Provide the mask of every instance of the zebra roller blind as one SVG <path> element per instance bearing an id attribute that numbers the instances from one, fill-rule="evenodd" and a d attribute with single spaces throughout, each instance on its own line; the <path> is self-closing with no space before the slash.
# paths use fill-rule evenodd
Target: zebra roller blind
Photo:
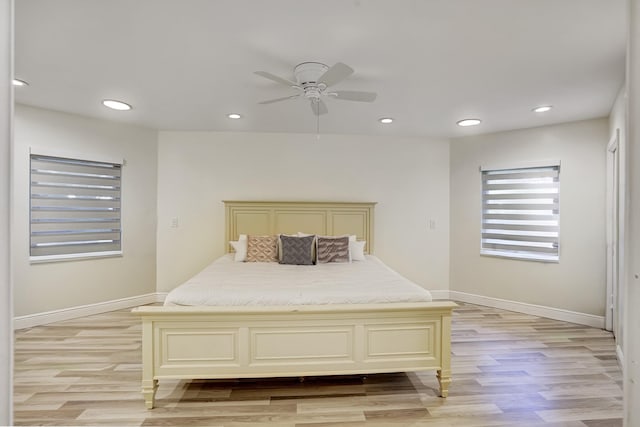
<path id="1" fill-rule="evenodd" d="M 482 211 L 481 254 L 538 261 L 559 262 L 559 164 L 554 166 L 490 170 L 482 170 Z"/>
<path id="2" fill-rule="evenodd" d="M 121 254 L 121 164 L 90 161 L 32 154 L 30 160 L 30 252 L 31 260 L 50 260 Z"/>

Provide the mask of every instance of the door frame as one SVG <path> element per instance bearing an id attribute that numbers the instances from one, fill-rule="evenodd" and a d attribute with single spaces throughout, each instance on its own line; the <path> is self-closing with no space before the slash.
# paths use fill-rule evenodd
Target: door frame
<path id="1" fill-rule="evenodd" d="M 605 329 L 613 332 L 616 338 L 620 338 L 620 318 L 622 311 L 620 286 L 621 260 L 621 250 L 620 246 L 621 240 L 621 220 L 621 201 L 625 198 L 621 190 L 621 176 L 620 171 L 621 165 L 620 132 L 617 128 L 607 146 L 606 183 L 606 283 L 605 310 Z"/>

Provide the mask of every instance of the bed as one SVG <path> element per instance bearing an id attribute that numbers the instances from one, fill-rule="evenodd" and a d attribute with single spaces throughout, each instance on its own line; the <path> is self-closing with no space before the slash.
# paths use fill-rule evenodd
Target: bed
<path id="1" fill-rule="evenodd" d="M 346 265 L 290 266 L 273 263 L 236 263 L 233 254 L 224 255 L 180 288 L 196 288 L 206 276 L 216 275 L 219 271 L 252 268 L 254 277 L 267 277 L 263 270 L 289 268 L 299 274 L 310 274 L 314 268 L 323 271 L 328 281 L 300 296 L 292 297 L 286 279 L 276 279 L 285 291 L 266 292 L 267 301 L 240 300 L 233 296 L 226 300 L 217 297 L 207 301 L 182 299 L 171 293 L 165 306 L 143 306 L 133 310 L 142 320 L 142 391 L 147 409 L 153 408 L 158 382 L 164 379 L 206 379 L 315 376 L 320 375 L 365 374 L 426 370 L 435 370 L 439 385 L 439 395 L 446 398 L 451 380 L 450 354 L 451 314 L 456 304 L 449 301 L 432 301 L 408 286 L 400 299 L 381 300 L 367 298 L 366 280 L 362 292 L 354 292 L 345 297 L 338 283 L 333 293 L 331 286 L 340 269 L 374 267 L 370 273 L 371 283 L 388 273 L 397 275 L 373 255 L 373 219 L 375 203 L 225 201 L 225 252 L 229 252 L 228 241 L 237 241 L 241 235 L 268 235 L 304 233 L 326 236 L 352 235 L 361 244 L 367 261 Z M 231 288 L 245 289 L 244 296 L 255 295 L 249 283 L 232 282 Z"/>

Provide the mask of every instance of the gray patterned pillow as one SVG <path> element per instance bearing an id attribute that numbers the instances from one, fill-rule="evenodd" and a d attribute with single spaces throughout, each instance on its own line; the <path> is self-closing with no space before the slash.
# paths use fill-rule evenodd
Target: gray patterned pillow
<path id="1" fill-rule="evenodd" d="M 282 264 L 305 265 L 313 265 L 313 248 L 315 240 L 315 235 L 299 237 L 280 235 L 282 255 L 280 263 Z"/>
<path id="2" fill-rule="evenodd" d="M 343 262 L 349 262 L 349 236 L 337 237 L 325 237 L 317 236 L 317 263 Z"/>

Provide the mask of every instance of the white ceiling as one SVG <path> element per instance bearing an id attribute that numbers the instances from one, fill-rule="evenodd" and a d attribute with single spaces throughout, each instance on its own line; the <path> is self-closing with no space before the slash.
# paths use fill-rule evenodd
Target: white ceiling
<path id="1" fill-rule="evenodd" d="M 307 103 L 302 99 L 261 106 L 258 101 L 294 94 L 293 90 L 252 73 L 259 69 L 293 80 L 293 67 L 303 61 L 318 61 L 330 65 L 343 61 L 356 70 L 352 76 L 332 88 L 378 92 L 378 99 L 371 104 L 328 99 L 329 114 L 320 117 L 320 133 L 434 136 L 461 136 L 607 116 L 624 79 L 626 24 L 624 0 L 130 0 L 20 0 L 15 2 L 15 75 L 31 85 L 16 89 L 16 102 L 164 130 L 203 130 L 316 133 L 316 122 Z M 99 104 L 103 98 L 115 98 L 134 105 L 130 112 L 111 111 Z M 459 128 L 454 122 L 468 116 L 484 120 L 476 128 Z M 530 109 L 541 104 L 554 104 L 550 113 L 534 114 Z M 389 115 L 397 120 L 391 125 L 381 125 L 376 119 Z M 230 111 L 244 115 L 240 121 L 225 118 Z"/>

